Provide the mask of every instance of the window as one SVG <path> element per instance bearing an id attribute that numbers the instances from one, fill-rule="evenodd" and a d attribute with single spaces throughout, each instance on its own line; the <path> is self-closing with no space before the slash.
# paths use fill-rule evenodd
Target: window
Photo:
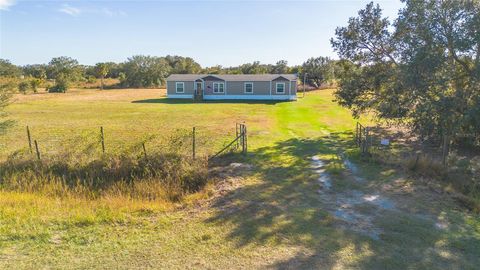
<path id="1" fill-rule="evenodd" d="M 216 82 L 214 83 L 213 84 L 213 92 L 216 93 L 224 93 L 224 83 L 222 82 Z"/>
<path id="2" fill-rule="evenodd" d="M 176 93 L 184 93 L 184 82 L 176 82 Z"/>
<path id="3" fill-rule="evenodd" d="M 246 82 L 244 85 L 244 92 L 247 93 L 253 93 L 253 83 L 251 82 Z"/>
<path id="4" fill-rule="evenodd" d="M 285 83 L 276 83 L 276 93 L 285 93 Z"/>

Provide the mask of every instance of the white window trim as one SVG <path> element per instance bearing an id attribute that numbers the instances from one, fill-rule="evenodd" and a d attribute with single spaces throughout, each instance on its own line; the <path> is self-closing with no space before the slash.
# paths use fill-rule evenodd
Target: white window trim
<path id="1" fill-rule="evenodd" d="M 279 94 L 285 94 L 285 89 L 286 87 L 284 82 L 277 82 L 275 87 L 276 89 L 276 93 Z M 278 91 L 278 85 L 283 85 L 283 91 L 281 92 Z"/>
<path id="2" fill-rule="evenodd" d="M 185 83 L 183 82 L 176 82 L 175 85 L 175 92 L 178 93 L 185 93 Z M 180 85 L 181 83 L 183 91 L 178 91 L 178 85 Z"/>
<path id="3" fill-rule="evenodd" d="M 217 94 L 221 94 L 225 93 L 225 83 L 223 82 L 214 82 L 213 85 L 213 93 Z M 223 89 L 222 90 L 224 91 L 220 91 L 220 85 L 223 85 Z M 218 85 L 217 89 L 219 90 L 217 91 L 215 91 L 215 86 Z"/>
<path id="4" fill-rule="evenodd" d="M 252 82 L 245 82 L 244 85 L 244 93 L 247 94 L 253 94 L 254 92 L 254 83 Z M 247 88 L 247 84 L 251 84 L 251 88 L 252 90 L 251 92 L 247 92 L 246 90 Z"/>

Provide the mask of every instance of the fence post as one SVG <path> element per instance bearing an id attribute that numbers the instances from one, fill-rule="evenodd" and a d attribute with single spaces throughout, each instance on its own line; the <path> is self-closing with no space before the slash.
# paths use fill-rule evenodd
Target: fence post
<path id="1" fill-rule="evenodd" d="M 37 159 L 40 160 L 41 158 L 38 146 L 37 140 L 34 140 L 35 147 L 37 156 Z"/>
<path id="2" fill-rule="evenodd" d="M 355 144 L 357 144 L 357 140 L 358 126 L 358 121 L 356 124 L 354 136 L 354 140 Z"/>
<path id="3" fill-rule="evenodd" d="M 247 133 L 247 128 L 248 127 L 244 126 L 244 135 L 245 149 L 245 153 L 243 154 L 246 154 L 248 150 L 248 146 Z"/>
<path id="4" fill-rule="evenodd" d="M 101 134 L 101 138 L 102 152 L 105 153 L 105 149 L 104 136 L 104 130 L 102 125 L 100 129 Z"/>
<path id="5" fill-rule="evenodd" d="M 192 134 L 192 156 L 194 160 L 195 158 L 195 153 L 196 149 L 195 140 L 195 127 L 193 127 Z"/>
<path id="6" fill-rule="evenodd" d="M 144 153 L 144 157 L 147 161 L 147 154 L 145 144 L 146 143 L 142 142 L 142 146 Z"/>
<path id="7" fill-rule="evenodd" d="M 246 125 L 242 124 L 242 152 L 245 153 L 245 126 Z"/>
<path id="8" fill-rule="evenodd" d="M 368 153 L 369 151 L 369 127 L 365 127 L 365 153 Z"/>
<path id="9" fill-rule="evenodd" d="M 30 153 L 33 153 L 32 147 L 31 136 L 28 124 L 26 128 L 27 131 L 27 135 L 29 146 Z"/>
<path id="10" fill-rule="evenodd" d="M 363 147 L 363 138 L 362 131 L 363 133 L 363 128 L 360 123 L 359 128 L 359 141 L 360 147 Z M 363 148 L 362 151 L 363 153 Z"/>
<path id="11" fill-rule="evenodd" d="M 235 138 L 237 138 L 239 135 L 239 125 L 240 124 L 236 123 L 236 134 Z M 236 142 L 236 150 L 238 150 L 239 144 L 238 139 Z"/>
<path id="12" fill-rule="evenodd" d="M 362 126 L 358 121 L 357 124 L 357 144 L 360 148 L 361 147 L 362 133 Z"/>

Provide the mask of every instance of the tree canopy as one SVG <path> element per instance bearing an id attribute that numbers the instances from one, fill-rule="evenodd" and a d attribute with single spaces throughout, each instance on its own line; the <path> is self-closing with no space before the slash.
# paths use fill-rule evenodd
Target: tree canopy
<path id="1" fill-rule="evenodd" d="M 6 115 L 5 108 L 9 103 L 12 92 L 12 88 L 15 87 L 10 84 L 6 83 L 0 83 L 0 134 L 4 133 L 9 126 L 11 125 L 12 121 L 10 120 L 5 120 Z"/>
<path id="2" fill-rule="evenodd" d="M 71 81 L 78 81 L 82 76 L 82 69 L 79 65 L 78 60 L 65 56 L 57 57 L 51 59 L 48 65 L 47 72 L 47 77 L 55 80 L 55 86 L 49 88 L 49 92 L 66 92 L 70 85 Z"/>
<path id="3" fill-rule="evenodd" d="M 109 71 L 109 65 L 106 63 L 97 63 L 94 68 L 94 71 L 95 75 L 101 79 L 101 87 L 102 91 L 104 87 L 104 81 L 103 83 L 104 78 L 108 75 Z"/>
<path id="4" fill-rule="evenodd" d="M 200 73 L 202 69 L 200 65 L 192 58 L 188 57 L 176 56 L 172 56 L 168 55 L 164 58 L 168 63 L 171 69 L 171 73 L 180 74 L 193 74 Z"/>
<path id="5" fill-rule="evenodd" d="M 328 81 L 333 80 L 334 76 L 334 68 L 335 62 L 327 57 L 320 57 L 314 58 L 312 57 L 302 64 L 302 71 L 300 75 L 302 77 L 306 74 L 308 74 L 307 79 L 307 83 L 316 87 L 320 87 L 324 83 Z"/>
<path id="6" fill-rule="evenodd" d="M 340 83 L 336 96 L 340 104 L 352 109 L 355 114 L 373 110 L 380 118 L 406 123 L 422 136 L 436 138 L 447 136 L 458 138 L 473 134 L 473 140 L 477 140 L 480 133 L 479 108 L 480 102 L 480 5 L 478 1 L 463 1 L 452 0 L 438 1 L 432 0 L 424 1 L 406 0 L 404 8 L 399 11 L 399 16 L 393 23 L 383 17 L 380 6 L 370 3 L 363 9 L 359 11 L 357 17 L 349 19 L 347 26 L 337 28 L 335 37 L 331 41 L 333 47 L 341 59 Z"/>
<path id="7" fill-rule="evenodd" d="M 21 75 L 21 71 L 18 67 L 14 65 L 9 61 L 5 59 L 0 59 L 0 76 L 11 77 L 16 77 Z"/>
<path id="8" fill-rule="evenodd" d="M 126 77 L 123 84 L 128 87 L 146 87 L 159 86 L 163 84 L 171 69 L 166 59 L 166 58 L 149 56 L 138 55 L 130 58 L 125 62 L 124 67 Z"/>

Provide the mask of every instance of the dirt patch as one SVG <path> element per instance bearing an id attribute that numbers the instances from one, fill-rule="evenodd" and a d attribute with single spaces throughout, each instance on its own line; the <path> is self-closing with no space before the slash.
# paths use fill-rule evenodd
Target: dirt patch
<path id="1" fill-rule="evenodd" d="M 214 193 L 209 199 L 210 203 L 211 202 L 220 198 L 231 191 L 237 189 L 242 183 L 244 178 L 243 177 L 244 174 L 249 172 L 254 168 L 250 164 L 234 162 L 227 165 L 213 167 L 209 169 L 209 176 L 215 184 Z"/>
<path id="2" fill-rule="evenodd" d="M 395 207 L 393 202 L 379 194 L 366 194 L 358 190 L 350 190 L 346 192 L 333 192 L 332 189 L 333 178 L 325 171 L 324 167 L 326 163 L 316 156 L 312 157 L 313 166 L 318 176 L 318 180 L 322 187 L 318 192 L 324 205 L 331 214 L 336 218 L 339 225 L 346 229 L 349 229 L 367 235 L 374 239 L 378 239 L 382 229 L 374 227 L 373 220 L 379 214 L 380 210 L 394 209 Z M 345 162 L 347 168 L 351 168 L 350 171 L 353 181 L 364 181 L 364 179 L 355 174 L 359 172 L 352 162 Z"/>
<path id="3" fill-rule="evenodd" d="M 376 240 L 380 240 L 383 232 L 381 228 L 375 225 L 375 220 L 381 218 L 386 218 L 388 214 L 398 214 L 407 215 L 413 218 L 427 220 L 433 224 L 436 229 L 444 230 L 449 228 L 449 224 L 446 218 L 440 218 L 433 217 L 428 213 L 412 213 L 407 209 L 398 207 L 398 205 L 409 205 L 392 198 L 394 194 L 385 190 L 384 188 L 372 187 L 366 192 L 352 188 L 346 191 L 338 191 L 334 190 L 334 178 L 327 173 L 324 168 L 327 162 L 322 160 L 315 155 L 312 159 L 312 166 L 314 170 L 318 175 L 318 181 L 320 185 L 318 193 L 323 204 L 328 212 L 335 217 L 337 224 L 344 229 L 351 230 L 368 236 Z M 353 163 L 344 157 L 344 164 L 347 170 L 346 176 L 348 181 L 355 183 L 361 182 L 367 184 L 365 179 L 359 175 L 359 168 Z M 386 189 L 391 191 L 393 187 Z"/>
<path id="4" fill-rule="evenodd" d="M 349 160 L 346 158 L 344 158 L 343 161 L 344 166 L 351 172 L 354 180 L 358 182 L 362 183 L 366 182 L 364 178 L 359 176 L 359 170 L 357 166 Z"/>
<path id="5" fill-rule="evenodd" d="M 330 190 L 332 186 L 330 177 L 326 172 L 324 168 L 325 164 L 321 159 L 315 156 L 312 158 L 313 162 L 313 166 L 312 166 L 316 173 L 319 174 L 318 182 L 320 183 L 320 188 Z"/>

